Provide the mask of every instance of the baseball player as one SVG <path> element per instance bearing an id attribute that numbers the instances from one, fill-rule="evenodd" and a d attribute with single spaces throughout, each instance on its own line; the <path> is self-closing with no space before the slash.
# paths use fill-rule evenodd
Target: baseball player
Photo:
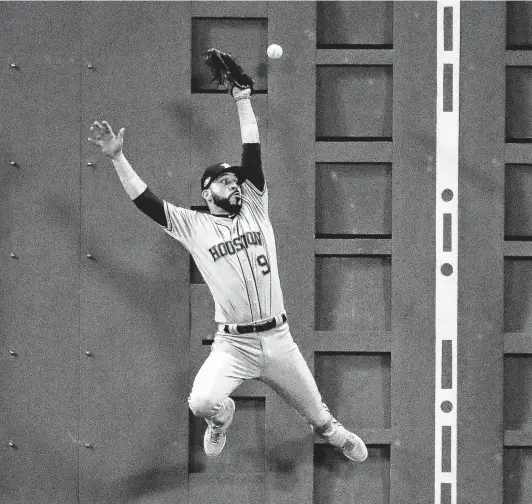
<path id="1" fill-rule="evenodd" d="M 243 146 L 241 166 L 233 166 L 223 163 L 208 167 L 201 178 L 201 191 L 210 213 L 203 213 L 179 207 L 157 197 L 137 175 L 122 152 L 124 127 L 115 135 L 107 122 L 96 122 L 90 127 L 94 138 L 88 138 L 111 158 L 124 189 L 139 209 L 160 225 L 165 232 L 183 244 L 193 257 L 215 300 L 215 320 L 218 326 L 210 354 L 196 375 L 189 398 L 189 406 L 194 415 L 205 418 L 207 425 L 204 437 L 204 449 L 208 456 L 217 456 L 225 446 L 227 429 L 231 425 L 235 411 L 235 403 L 229 396 L 243 380 L 260 379 L 273 389 L 309 422 L 314 432 L 339 449 L 351 460 L 364 461 L 368 454 L 365 444 L 358 436 L 348 430 L 333 417 L 323 402 L 314 378 L 290 333 L 278 272 L 275 239 L 268 213 L 268 192 L 262 168 L 258 125 L 252 108 L 250 88 L 233 87 L 231 94 L 236 102 Z"/>

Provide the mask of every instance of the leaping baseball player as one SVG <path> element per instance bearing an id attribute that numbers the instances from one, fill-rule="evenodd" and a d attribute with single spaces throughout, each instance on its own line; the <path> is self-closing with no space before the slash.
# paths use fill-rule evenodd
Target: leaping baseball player
<path id="1" fill-rule="evenodd" d="M 218 456 L 226 444 L 226 433 L 233 420 L 236 405 L 230 395 L 244 380 L 259 379 L 268 385 L 309 422 L 314 433 L 341 450 L 349 460 L 364 461 L 369 453 L 364 442 L 335 419 L 323 401 L 313 376 L 290 332 L 279 277 L 274 234 L 268 212 L 268 191 L 262 167 L 258 126 L 251 102 L 254 82 L 228 54 L 212 49 L 204 53 L 205 61 L 220 84 L 225 85 L 237 105 L 243 148 L 240 167 L 222 163 L 208 167 L 201 178 L 201 194 L 209 209 L 209 214 L 176 206 L 156 196 L 132 168 L 123 153 L 124 127 L 115 135 L 107 121 L 94 122 L 90 129 L 93 133 L 89 140 L 101 148 L 103 153 L 111 158 L 124 189 L 135 205 L 189 251 L 209 288 L 215 303 L 215 318 L 218 328 L 209 355 L 196 375 L 189 398 L 189 406 L 193 414 L 206 420 L 207 426 L 204 437 L 204 449 L 208 456 Z"/>

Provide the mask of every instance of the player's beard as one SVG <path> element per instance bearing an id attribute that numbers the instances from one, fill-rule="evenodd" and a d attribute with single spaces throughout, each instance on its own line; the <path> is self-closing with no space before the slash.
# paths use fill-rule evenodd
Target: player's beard
<path id="1" fill-rule="evenodd" d="M 242 204 L 241 201 L 241 197 L 237 194 L 238 197 L 236 199 L 237 203 L 231 203 L 230 199 L 231 199 L 232 195 L 228 198 L 224 198 L 219 196 L 213 191 L 212 193 L 213 201 L 216 205 L 231 214 L 236 214 L 240 212 Z"/>

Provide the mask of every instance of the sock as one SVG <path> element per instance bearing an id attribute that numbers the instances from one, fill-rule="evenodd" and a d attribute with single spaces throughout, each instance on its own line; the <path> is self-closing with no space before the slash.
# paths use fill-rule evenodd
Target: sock
<path id="1" fill-rule="evenodd" d="M 327 437 L 331 436 L 336 430 L 337 428 L 337 423 L 333 422 L 333 418 L 331 416 L 331 418 L 328 422 L 323 425 L 319 427 L 317 427 L 313 430 L 320 436 Z"/>
<path id="2" fill-rule="evenodd" d="M 227 399 L 224 399 L 220 404 L 219 410 L 215 415 L 211 417 L 206 419 L 208 423 L 216 427 L 220 427 L 224 425 L 228 419 L 230 414 L 229 409 L 226 407 Z"/>

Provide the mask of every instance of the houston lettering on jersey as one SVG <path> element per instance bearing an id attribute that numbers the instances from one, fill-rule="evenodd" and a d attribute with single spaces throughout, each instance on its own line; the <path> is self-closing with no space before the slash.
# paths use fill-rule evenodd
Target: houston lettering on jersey
<path id="1" fill-rule="evenodd" d="M 215 261 L 227 255 L 232 255 L 245 248 L 248 248 L 253 245 L 263 245 L 263 242 L 261 233 L 256 231 L 252 231 L 250 232 L 246 232 L 231 240 L 221 242 L 209 248 L 209 251 L 214 261 Z"/>
<path id="2" fill-rule="evenodd" d="M 242 206 L 240 212 L 232 218 L 213 215 L 175 206 L 165 201 L 164 203 L 168 226 L 165 231 L 184 245 L 190 252 L 213 297 L 215 308 L 215 320 L 219 323 L 247 323 L 279 315 L 284 311 L 284 305 L 278 270 L 275 237 L 268 214 L 268 191 L 266 187 L 261 192 L 247 180 L 242 183 Z"/>

